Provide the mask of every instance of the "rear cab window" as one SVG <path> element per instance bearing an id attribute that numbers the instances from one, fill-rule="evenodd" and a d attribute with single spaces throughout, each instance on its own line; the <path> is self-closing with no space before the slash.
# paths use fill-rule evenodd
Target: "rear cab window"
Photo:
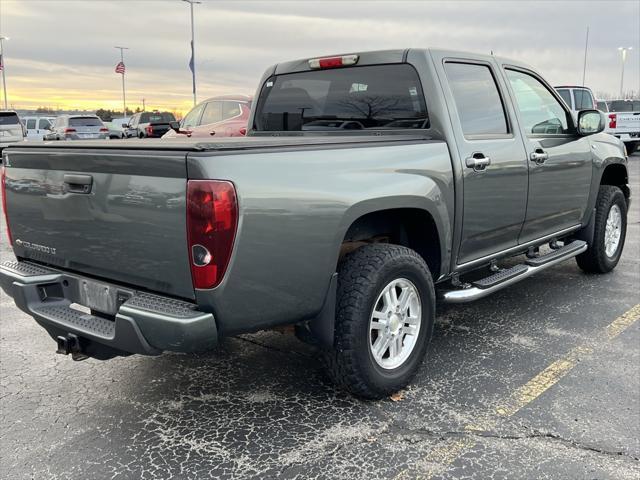
<path id="1" fill-rule="evenodd" d="M 145 112 L 140 117 L 139 123 L 168 123 L 176 120 L 172 113 L 168 112 Z"/>
<path id="2" fill-rule="evenodd" d="M 429 122 L 424 94 L 416 71 L 410 64 L 385 64 L 306 71 L 273 76 L 264 83 L 257 104 L 254 125 L 255 131 L 327 131 L 338 133 L 349 130 L 384 130 L 429 128 Z"/>
<path id="3" fill-rule="evenodd" d="M 609 103 L 610 112 L 635 112 L 640 111 L 640 101 L 636 100 L 614 100 Z"/>

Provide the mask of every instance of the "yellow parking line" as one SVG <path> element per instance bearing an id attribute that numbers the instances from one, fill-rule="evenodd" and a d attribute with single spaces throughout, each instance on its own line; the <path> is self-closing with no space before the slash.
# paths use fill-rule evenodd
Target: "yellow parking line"
<path id="1" fill-rule="evenodd" d="M 612 322 L 606 329 L 606 332 L 609 340 L 613 339 L 621 333 L 636 321 L 640 316 L 640 304 L 638 304 Z"/>
<path id="2" fill-rule="evenodd" d="M 496 424 L 496 418 L 512 416 L 524 407 L 532 402 L 555 384 L 577 365 L 581 358 L 591 354 L 599 344 L 612 340 L 629 327 L 640 318 L 640 303 L 616 319 L 605 328 L 604 342 L 598 336 L 593 342 L 574 348 L 564 357 L 554 362 L 533 378 L 514 392 L 506 401 L 495 408 L 493 418 L 489 416 L 472 424 L 465 425 L 464 429 L 471 433 L 491 430 Z M 476 445 L 477 441 L 469 437 L 463 437 L 448 440 L 434 448 L 416 465 L 403 471 L 397 476 L 395 480 L 410 478 L 431 478 L 444 472 L 457 459 Z"/>
<path id="3" fill-rule="evenodd" d="M 496 413 L 501 416 L 509 416 L 513 415 L 526 405 L 530 403 L 555 384 L 577 364 L 580 358 L 585 356 L 593 352 L 593 348 L 586 346 L 581 346 L 573 349 L 563 358 L 554 362 L 524 385 L 516 390 L 512 396 L 502 405 L 496 406 Z"/>

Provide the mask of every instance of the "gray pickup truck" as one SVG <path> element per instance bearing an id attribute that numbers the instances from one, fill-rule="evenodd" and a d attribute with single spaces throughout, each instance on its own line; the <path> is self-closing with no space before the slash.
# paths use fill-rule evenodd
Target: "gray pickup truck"
<path id="1" fill-rule="evenodd" d="M 498 57 L 424 49 L 368 52 L 294 61 L 270 67 L 260 82 L 247 138 L 164 140 L 21 145 L 5 149 L 2 182 L 8 236 L 17 259 L 0 266 L 1 287 L 57 341 L 58 352 L 78 358 L 208 350 L 223 337 L 294 323 L 299 337 L 316 345 L 333 381 L 359 396 L 378 399 L 405 386 L 419 368 L 433 330 L 436 300 L 455 303 L 476 300 L 572 257 L 585 272 L 604 273 L 614 269 L 623 249 L 630 196 L 625 149 L 619 140 L 602 132 L 606 118 L 595 109 L 571 113 L 553 88 L 528 66 Z"/>

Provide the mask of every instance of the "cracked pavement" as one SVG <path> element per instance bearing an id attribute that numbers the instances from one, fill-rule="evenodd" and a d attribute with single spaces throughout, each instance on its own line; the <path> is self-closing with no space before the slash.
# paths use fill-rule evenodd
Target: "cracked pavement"
<path id="1" fill-rule="evenodd" d="M 621 263 L 611 275 L 585 276 L 571 260 L 468 306 L 439 306 L 433 341 L 420 373 L 398 401 L 361 401 L 335 389 L 325 378 L 314 349 L 297 341 L 291 334 L 270 331 L 224 340 L 215 351 L 198 355 L 165 354 L 159 357 L 134 356 L 102 362 L 91 359 L 80 363 L 54 353 L 55 344 L 31 318 L 17 310 L 6 294 L 1 297 L 0 314 L 0 478 L 49 479 L 268 478 L 309 479 L 455 478 L 459 479 L 521 478 L 640 479 L 640 320 L 608 341 L 605 327 L 640 302 L 640 211 L 639 198 L 640 154 L 629 159 L 634 197 L 629 217 L 627 242 Z M 578 356 L 573 367 L 545 391 L 507 417 L 495 414 L 496 406 L 504 404 L 514 392 L 578 346 L 588 344 L 595 348 Z M 11 255 L 3 231 L 1 250 L 4 259 Z"/>

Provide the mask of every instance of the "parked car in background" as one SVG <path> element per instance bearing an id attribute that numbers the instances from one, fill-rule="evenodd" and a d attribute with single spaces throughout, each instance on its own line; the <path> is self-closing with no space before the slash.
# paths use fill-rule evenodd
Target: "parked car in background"
<path id="1" fill-rule="evenodd" d="M 184 118 L 180 124 L 179 131 L 171 130 L 165 134 L 162 138 L 173 138 L 177 136 L 198 137 L 237 137 L 246 135 L 247 129 L 247 124 L 251 111 L 252 97 L 244 95 L 224 95 L 210 98 L 195 106 Z"/>
<path id="2" fill-rule="evenodd" d="M 119 123 L 115 121 L 109 122 L 103 122 L 109 131 L 109 139 L 122 139 L 126 138 L 126 130 L 122 123 Z"/>
<path id="3" fill-rule="evenodd" d="M 633 100 L 612 100 L 608 102 L 609 111 L 608 116 L 608 132 L 620 139 L 624 142 L 628 152 L 630 154 L 636 151 L 640 145 L 640 99 Z"/>
<path id="4" fill-rule="evenodd" d="M 593 93 L 590 88 L 579 86 L 557 86 L 554 87 L 571 110 L 575 112 L 587 109 L 597 109 L 597 105 Z"/>
<path id="5" fill-rule="evenodd" d="M 11 144 L 21 142 L 25 140 L 26 131 L 18 115 L 15 111 L 5 110 L 0 112 L 0 151 L 5 147 Z"/>
<path id="6" fill-rule="evenodd" d="M 175 116 L 170 112 L 162 112 L 155 111 L 151 112 L 140 112 L 133 115 L 130 120 L 126 129 L 126 137 L 151 138 L 161 138 L 167 131 L 171 130 L 170 122 L 175 122 Z"/>
<path id="7" fill-rule="evenodd" d="M 45 134 L 48 133 L 56 118 L 52 116 L 42 117 L 44 116 L 26 116 L 22 118 L 22 122 L 26 129 L 27 132 L 26 141 L 42 141 Z"/>
<path id="8" fill-rule="evenodd" d="M 100 139 L 107 139 L 109 135 L 109 130 L 104 124 L 100 118 L 94 115 L 62 115 L 57 117 L 51 129 L 43 138 L 45 141 L 56 140 L 77 140 Z"/>

